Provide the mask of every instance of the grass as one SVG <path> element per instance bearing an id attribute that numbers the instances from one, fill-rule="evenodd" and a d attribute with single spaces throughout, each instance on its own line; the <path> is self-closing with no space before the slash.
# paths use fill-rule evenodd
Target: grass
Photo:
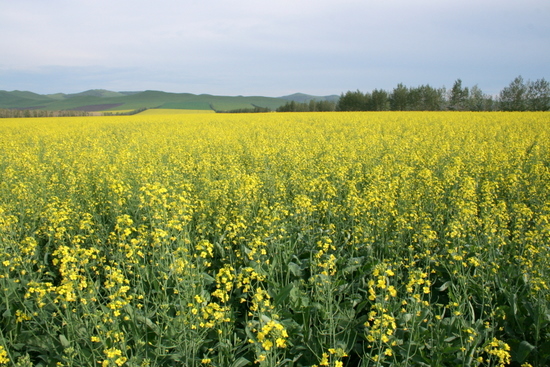
<path id="1" fill-rule="evenodd" d="M 113 110 L 109 109 L 107 110 L 99 111 L 97 112 L 104 113 L 126 113 L 135 111 L 133 110 Z"/>
<path id="2" fill-rule="evenodd" d="M 165 103 L 158 108 L 161 109 L 168 109 L 173 110 L 177 109 L 186 110 L 194 110 L 213 111 L 209 103 L 205 101 L 189 101 L 187 102 L 181 102 Z"/>
<path id="3" fill-rule="evenodd" d="M 214 113 L 216 112 L 212 110 L 192 109 L 167 109 L 161 108 L 163 109 L 150 109 L 142 112 L 137 115 L 171 115 L 176 114 L 174 115 L 187 114 L 197 114 Z"/>

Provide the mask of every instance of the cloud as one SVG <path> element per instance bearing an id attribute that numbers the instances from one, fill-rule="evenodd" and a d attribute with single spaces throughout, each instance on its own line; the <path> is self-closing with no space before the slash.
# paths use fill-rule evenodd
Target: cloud
<path id="1" fill-rule="evenodd" d="M 243 95 L 243 89 L 264 93 L 292 89 L 342 92 L 341 88 L 358 89 L 389 88 L 398 82 L 415 83 L 448 84 L 459 77 L 484 87 L 484 83 L 503 86 L 519 74 L 533 78 L 545 77 L 549 74 L 550 54 L 547 42 L 550 37 L 550 4 L 545 0 L 527 0 L 520 3 L 511 0 L 495 1 L 466 0 L 461 2 L 387 0 L 383 2 L 351 0 L 338 1 L 316 0 L 250 1 L 204 0 L 114 1 L 22 0 L 15 2 L 5 2 L 0 16 L 0 32 L 11 36 L 0 38 L 0 70 L 4 70 L 2 85 L 18 86 L 33 74 L 37 78 L 35 89 L 39 87 L 39 80 L 49 80 L 60 89 L 74 84 L 86 89 L 91 83 L 141 87 L 147 83 L 168 88 L 197 88 L 213 88 L 201 92 L 232 91 Z"/>

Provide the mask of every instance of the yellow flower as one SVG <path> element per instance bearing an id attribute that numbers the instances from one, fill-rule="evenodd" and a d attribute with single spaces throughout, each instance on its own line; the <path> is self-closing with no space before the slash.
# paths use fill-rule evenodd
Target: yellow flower
<path id="1" fill-rule="evenodd" d="M 10 360 L 8 357 L 7 351 L 5 350 L 3 346 L 0 345 L 0 364 L 6 364 L 10 362 Z"/>
<path id="2" fill-rule="evenodd" d="M 329 355 L 327 353 L 323 353 L 321 361 L 319 363 L 320 366 L 328 366 L 329 364 L 328 359 Z"/>
<path id="3" fill-rule="evenodd" d="M 506 343 L 493 337 L 492 341 L 487 344 L 484 349 L 488 354 L 497 358 L 499 363 L 498 367 L 503 367 L 510 363 L 511 357 L 510 352 L 510 346 Z"/>
<path id="4" fill-rule="evenodd" d="M 273 342 L 270 340 L 265 340 L 262 344 L 263 348 L 267 351 L 269 351 L 273 346 Z"/>
<path id="5" fill-rule="evenodd" d="M 16 313 L 16 322 L 21 322 L 31 320 L 31 317 L 25 313 L 26 312 L 20 310 L 16 310 L 15 315 Z"/>
<path id="6" fill-rule="evenodd" d="M 117 356 L 121 356 L 122 354 L 121 350 L 119 350 L 115 348 L 111 348 L 109 349 L 105 349 L 104 352 L 106 354 L 107 358 L 112 358 L 110 359 L 117 357 Z"/>

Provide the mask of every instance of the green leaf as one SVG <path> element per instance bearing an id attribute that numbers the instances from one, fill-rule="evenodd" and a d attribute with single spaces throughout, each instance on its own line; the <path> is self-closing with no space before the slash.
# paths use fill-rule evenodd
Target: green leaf
<path id="1" fill-rule="evenodd" d="M 262 314 L 261 313 L 260 318 L 264 323 L 269 323 L 272 319 L 268 316 L 264 314 Z"/>
<path id="2" fill-rule="evenodd" d="M 215 278 L 208 274 L 209 273 L 204 272 L 200 275 L 202 275 L 202 279 L 203 279 L 206 285 L 209 285 L 214 283 L 215 282 Z"/>
<path id="3" fill-rule="evenodd" d="M 528 342 L 524 340 L 518 345 L 517 350 L 512 353 L 513 359 L 518 362 L 522 363 L 526 360 L 528 356 L 535 347 Z"/>
<path id="4" fill-rule="evenodd" d="M 363 266 L 364 261 L 364 257 L 351 257 L 347 262 L 346 267 L 343 268 L 342 271 L 343 274 L 348 274 L 352 273 L 358 269 Z"/>
<path id="5" fill-rule="evenodd" d="M 59 339 L 61 343 L 61 345 L 65 348 L 71 347 L 70 346 L 70 344 L 66 337 L 62 334 L 59 335 Z"/>
<path id="6" fill-rule="evenodd" d="M 450 281 L 448 281 L 444 283 L 438 288 L 436 288 L 438 291 L 442 292 L 446 290 L 452 282 Z"/>
<path id="7" fill-rule="evenodd" d="M 276 306 L 279 305 L 286 300 L 289 296 L 294 286 L 292 283 L 290 283 L 282 289 L 281 290 L 274 298 L 274 302 Z"/>
<path id="8" fill-rule="evenodd" d="M 458 338 L 456 337 L 458 336 L 452 336 L 450 337 L 449 337 L 445 339 L 444 338 L 444 342 L 449 343 Z"/>
<path id="9" fill-rule="evenodd" d="M 251 364 L 251 361 L 243 357 L 240 357 L 236 360 L 235 360 L 231 366 L 232 367 L 243 367 Z"/>
<path id="10" fill-rule="evenodd" d="M 289 262 L 288 264 L 288 268 L 291 273 L 295 276 L 297 277 L 301 277 L 302 275 L 302 271 L 301 267 L 297 264 L 293 262 Z"/>
<path id="11" fill-rule="evenodd" d="M 538 346 L 538 352 L 543 359 L 547 359 L 550 360 L 550 341 L 548 341 Z"/>
<path id="12" fill-rule="evenodd" d="M 22 348 L 26 346 L 26 344 L 22 343 L 15 343 L 17 344 L 12 344 L 13 349 L 18 351 L 24 349 Z"/>
<path id="13" fill-rule="evenodd" d="M 306 308 L 309 306 L 310 302 L 308 297 L 297 287 L 293 287 L 290 291 L 290 298 L 292 305 L 293 308 Z"/>
<path id="14" fill-rule="evenodd" d="M 413 319 L 413 314 L 409 313 L 406 313 L 402 315 L 402 318 L 403 322 L 407 323 L 408 322 Z"/>

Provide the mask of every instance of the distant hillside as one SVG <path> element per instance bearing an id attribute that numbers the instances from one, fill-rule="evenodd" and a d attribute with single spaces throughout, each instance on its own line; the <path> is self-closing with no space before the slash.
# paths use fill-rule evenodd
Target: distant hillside
<path id="1" fill-rule="evenodd" d="M 30 92 L 14 91 L 10 92 L 4 91 L 0 91 L 0 108 L 25 109 L 29 108 L 30 109 L 44 108 L 54 100 L 46 96 L 40 95 Z"/>
<path id="2" fill-rule="evenodd" d="M 65 95 L 65 98 L 69 98 L 85 96 L 98 97 L 104 98 L 115 97 L 121 97 L 125 95 L 125 94 L 118 92 L 114 92 L 102 89 L 93 89 L 95 90 L 90 90 L 74 94 L 69 94 Z"/>
<path id="3" fill-rule="evenodd" d="M 197 95 L 188 93 L 169 93 L 160 91 L 122 92 L 116 92 L 100 89 L 95 89 L 79 93 L 69 94 L 58 93 L 46 95 L 42 95 L 26 91 L 0 91 L 0 108 L 15 109 L 39 109 L 51 111 L 64 110 L 95 111 L 113 111 L 132 110 L 146 108 L 175 109 L 227 111 L 239 109 L 248 109 L 256 107 L 268 108 L 274 110 L 292 100 L 299 102 L 306 102 L 313 99 L 318 101 L 323 100 L 337 100 L 338 96 L 331 96 L 319 97 L 299 93 L 278 98 L 257 96 L 218 96 L 206 94 Z"/>

